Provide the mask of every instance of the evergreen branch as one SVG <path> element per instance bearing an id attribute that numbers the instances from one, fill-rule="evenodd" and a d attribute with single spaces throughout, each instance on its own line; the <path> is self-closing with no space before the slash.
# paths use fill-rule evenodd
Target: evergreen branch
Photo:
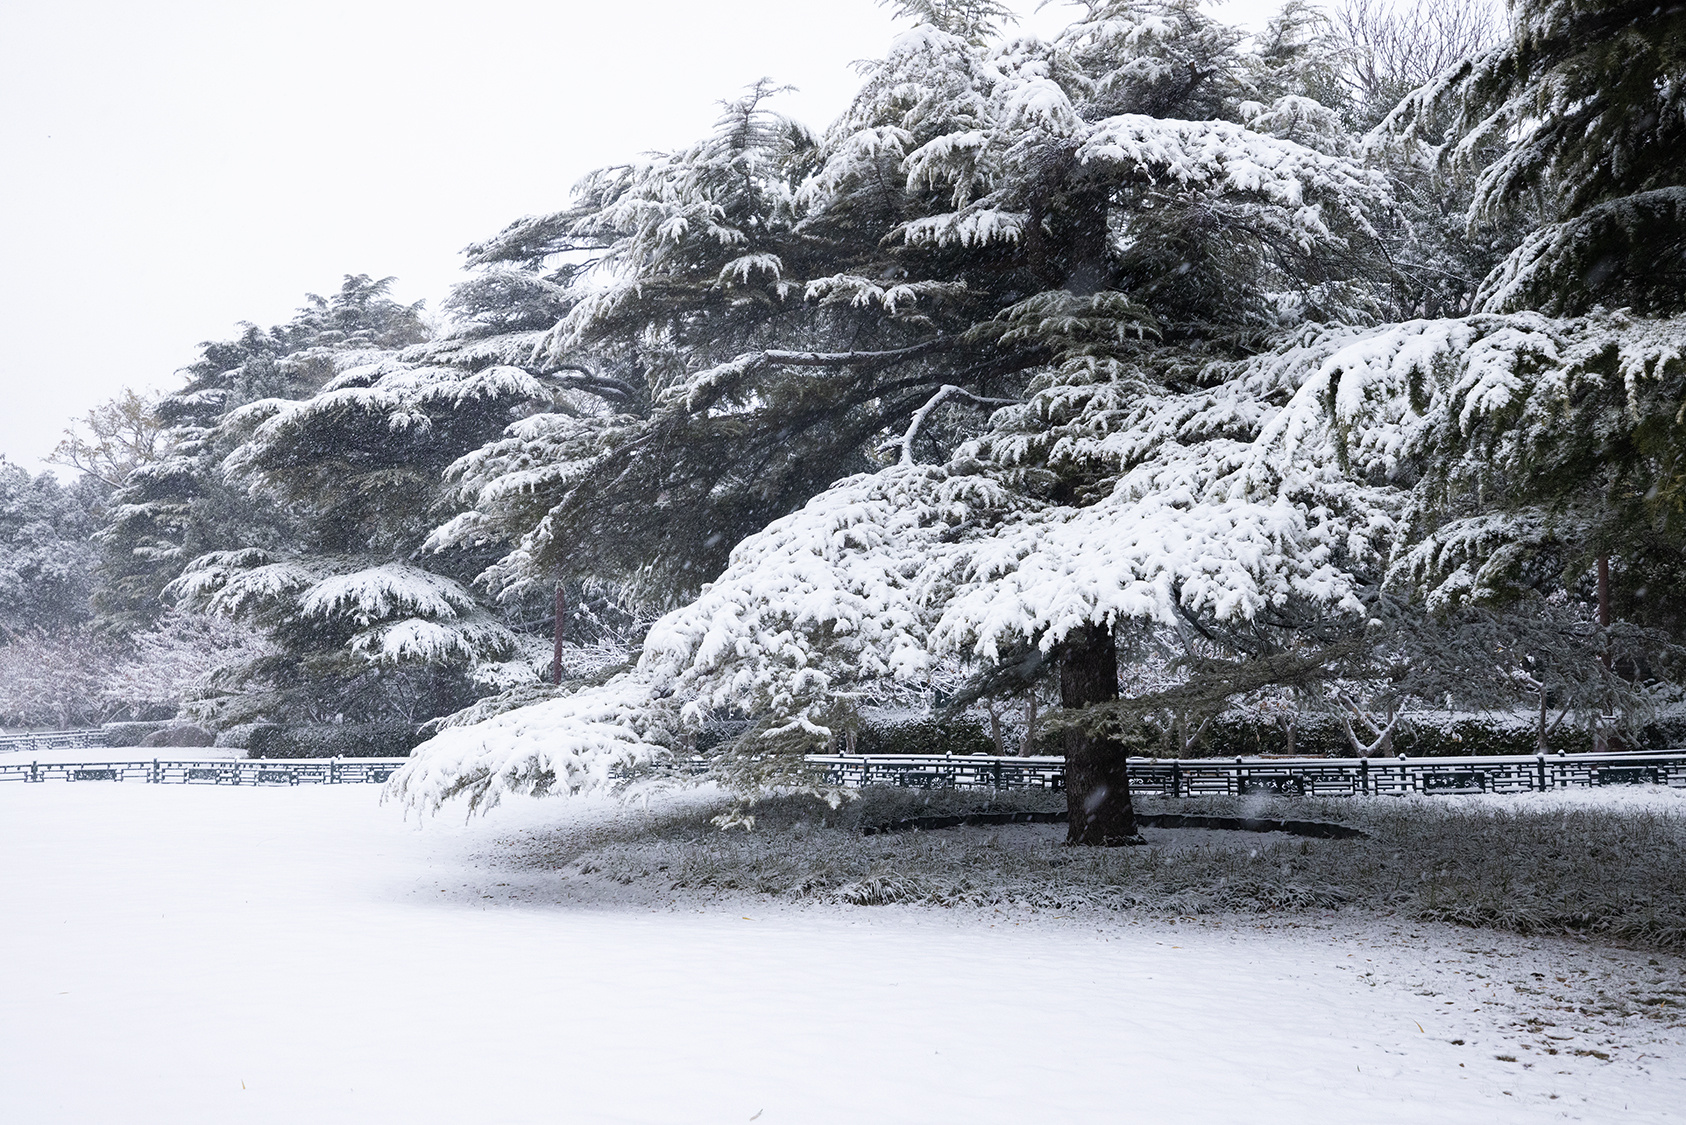
<path id="1" fill-rule="evenodd" d="M 637 389 L 625 381 L 601 374 L 581 365 L 561 364 L 541 374 L 535 373 L 536 377 L 553 379 L 572 389 L 582 390 L 603 397 L 616 399 L 624 403 L 635 401 L 639 396 Z"/>

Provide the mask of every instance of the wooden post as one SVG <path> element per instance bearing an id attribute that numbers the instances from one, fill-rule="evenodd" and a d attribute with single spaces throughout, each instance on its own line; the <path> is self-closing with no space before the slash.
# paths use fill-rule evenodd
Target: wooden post
<path id="1" fill-rule="evenodd" d="M 555 592 L 554 641 L 552 675 L 553 685 L 560 685 L 562 677 L 562 656 L 565 632 L 566 599 L 563 585 L 559 580 Z"/>

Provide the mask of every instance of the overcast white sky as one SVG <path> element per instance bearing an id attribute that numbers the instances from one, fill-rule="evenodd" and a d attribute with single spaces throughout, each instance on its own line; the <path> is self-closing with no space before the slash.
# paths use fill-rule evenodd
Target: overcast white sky
<path id="1" fill-rule="evenodd" d="M 525 214 L 557 209 L 583 173 L 647 150 L 676 147 L 707 132 L 719 101 L 764 75 L 801 88 L 778 105 L 818 129 L 844 108 L 858 81 L 850 62 L 880 55 L 897 28 L 874 0 L 595 0 L 405 0 L 2 0 L 0 11 L 0 388 L 0 455 L 38 472 L 68 421 L 127 387 L 171 389 L 203 340 L 231 336 L 242 319 L 268 325 L 287 320 L 308 292 L 331 293 L 346 272 L 399 277 L 396 296 L 435 308 L 459 274 L 460 248 Z M 1229 20 L 1255 26 L 1278 5 L 1270 0 L 1232 0 L 1213 9 Z M 1019 0 L 1028 28 L 1047 35 L 1075 11 Z"/>

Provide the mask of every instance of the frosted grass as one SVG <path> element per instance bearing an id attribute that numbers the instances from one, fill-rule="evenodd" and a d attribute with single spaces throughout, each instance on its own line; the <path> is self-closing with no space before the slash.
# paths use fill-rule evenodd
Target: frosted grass
<path id="1" fill-rule="evenodd" d="M 1064 848 L 1062 826 L 1014 825 L 863 836 L 860 829 L 919 815 L 980 811 L 1054 810 L 1063 807 L 1063 796 L 1047 793 L 968 794 L 875 789 L 835 810 L 813 798 L 785 795 L 756 804 L 754 830 L 723 832 L 710 823 L 728 804 L 726 797 L 700 793 L 613 815 L 579 818 L 511 843 L 513 861 L 661 896 L 677 892 L 745 892 L 785 899 L 862 904 L 913 903 L 942 907 L 1009 906 L 1177 917 L 1240 913 L 1267 915 L 1352 910 L 1536 935 L 1589 936 L 1655 950 L 1686 951 L 1686 802 L 1668 790 L 1656 795 L 1596 793 L 1494 800 L 1381 798 L 1336 800 L 1242 799 L 1139 800 L 1140 810 L 1328 820 L 1364 828 L 1371 840 L 1321 840 L 1266 833 L 1147 830 L 1149 847 L 1098 850 Z"/>

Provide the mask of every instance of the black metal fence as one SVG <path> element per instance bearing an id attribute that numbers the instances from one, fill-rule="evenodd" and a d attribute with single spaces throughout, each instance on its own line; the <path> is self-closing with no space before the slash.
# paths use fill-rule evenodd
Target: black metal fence
<path id="1" fill-rule="evenodd" d="M 1657 784 L 1686 789 L 1686 749 L 1645 753 L 1373 759 L 1130 759 L 1131 786 L 1137 794 L 1173 797 L 1256 794 L 1321 796 L 1508 793 L 1619 785 Z M 401 758 L 261 759 L 213 759 L 0 763 L 0 781 L 107 781 L 223 785 L 286 785 L 384 782 L 407 761 Z M 1063 789 L 1064 761 L 1059 757 L 872 755 L 811 755 L 807 759 L 831 784 L 857 788 L 873 784 L 925 789 Z"/>
<path id="2" fill-rule="evenodd" d="M 354 759 L 221 759 L 54 763 L 0 763 L 0 781 L 46 782 L 54 780 L 76 782 L 128 781 L 169 784 L 239 785 L 283 785 L 385 782 L 407 760 L 358 758 Z"/>
<path id="3" fill-rule="evenodd" d="M 23 752 L 35 752 L 64 749 L 80 749 L 104 746 L 105 732 L 100 728 L 31 732 L 12 734 L 0 734 L 0 753 Z"/>
<path id="4" fill-rule="evenodd" d="M 1617 785 L 1650 784 L 1686 787 L 1686 749 L 1643 753 L 1370 759 L 1130 759 L 1129 771 L 1133 792 L 1171 797 L 1259 794 L 1320 796 L 1508 793 Z M 824 772 L 827 783 L 854 788 L 875 784 L 927 789 L 964 789 L 1063 788 L 1063 758 L 1057 757 L 811 755 L 807 761 Z"/>

